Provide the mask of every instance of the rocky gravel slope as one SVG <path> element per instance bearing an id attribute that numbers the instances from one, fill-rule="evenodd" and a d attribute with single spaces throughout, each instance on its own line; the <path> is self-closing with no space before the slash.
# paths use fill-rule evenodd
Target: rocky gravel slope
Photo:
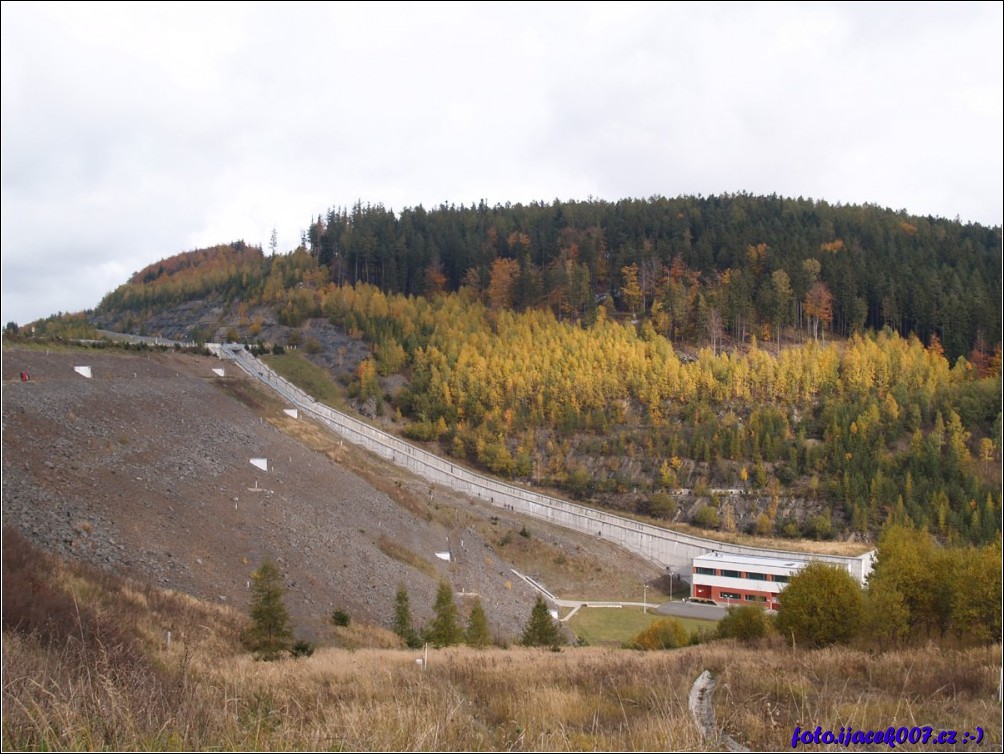
<path id="1" fill-rule="evenodd" d="M 276 429 L 282 406 L 254 402 L 253 389 L 241 376 L 216 377 L 211 368 L 222 366 L 216 359 L 172 353 L 133 354 L 110 351 L 56 351 L 9 349 L 3 352 L 3 519 L 46 548 L 194 595 L 247 608 L 249 575 L 266 555 L 274 559 L 286 577 L 288 606 L 299 635 L 324 642 L 332 635 L 328 618 L 336 607 L 361 620 L 389 627 L 397 585 L 407 586 L 417 622 L 429 617 L 439 579 L 448 579 L 456 590 L 480 594 L 496 636 L 512 638 L 522 629 L 534 597 L 527 586 L 513 577 L 491 535 L 498 528 L 522 526 L 472 502 L 434 490 L 413 479 L 391 479 L 387 471 L 376 486 L 332 459 Z M 591 570 L 633 570 L 641 579 L 657 576 L 651 567 L 614 549 L 588 546 Z M 534 524 L 542 545 L 571 553 L 584 550 L 578 536 Z M 248 462 L 257 456 L 269 459 L 269 472 L 261 472 Z M 91 365 L 91 380 L 74 373 L 74 365 Z M 434 554 L 449 550 L 454 558 L 448 564 Z M 26 370 L 33 379 L 23 383 L 18 376 Z"/>

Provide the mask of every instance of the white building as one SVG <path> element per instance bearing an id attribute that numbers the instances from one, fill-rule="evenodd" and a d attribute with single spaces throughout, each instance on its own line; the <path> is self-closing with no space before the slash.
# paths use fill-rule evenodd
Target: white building
<path id="1" fill-rule="evenodd" d="M 775 610 L 779 607 L 778 596 L 793 575 L 810 561 L 802 560 L 737 554 L 714 551 L 694 558 L 692 567 L 691 598 L 701 600 L 710 600 L 721 605 L 753 605 Z"/>

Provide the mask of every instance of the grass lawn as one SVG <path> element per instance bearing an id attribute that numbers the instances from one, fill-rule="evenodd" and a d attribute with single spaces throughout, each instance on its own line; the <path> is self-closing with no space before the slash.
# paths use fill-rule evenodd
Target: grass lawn
<path id="1" fill-rule="evenodd" d="M 606 608 L 580 608 L 569 622 L 569 626 L 576 635 L 592 646 L 620 646 L 644 629 L 652 622 L 667 617 L 650 612 L 646 614 L 640 607 Z M 716 621 L 687 618 L 673 618 L 682 624 L 688 633 L 695 631 L 708 632 L 715 630 Z"/>
<path id="2" fill-rule="evenodd" d="M 326 370 L 314 364 L 298 353 L 287 353 L 280 355 L 267 355 L 261 359 L 279 374 L 304 391 L 316 400 L 334 408 L 344 409 L 345 405 L 342 388 L 334 381 Z"/>

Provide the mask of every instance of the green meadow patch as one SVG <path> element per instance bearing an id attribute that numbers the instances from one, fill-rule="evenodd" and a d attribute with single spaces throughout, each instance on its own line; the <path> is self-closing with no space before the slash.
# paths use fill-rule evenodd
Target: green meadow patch
<path id="1" fill-rule="evenodd" d="M 585 607 L 579 609 L 568 622 L 569 626 L 576 635 L 587 644 L 598 646 L 620 646 L 656 621 L 670 616 L 657 614 L 650 608 L 648 613 L 643 612 L 643 607 Z M 712 633 L 715 628 L 717 621 L 686 618 L 673 618 L 682 624 L 687 633 Z"/>

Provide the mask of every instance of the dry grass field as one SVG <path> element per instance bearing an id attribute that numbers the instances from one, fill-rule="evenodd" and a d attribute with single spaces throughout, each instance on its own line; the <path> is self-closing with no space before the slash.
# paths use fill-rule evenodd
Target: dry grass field
<path id="1" fill-rule="evenodd" d="M 713 702 L 718 721 L 731 736 L 755 749 L 790 749 L 793 726 L 873 729 L 913 725 L 986 732 L 978 750 L 991 751 L 1001 747 L 1001 708 L 998 699 L 1000 647 L 946 651 L 934 646 L 879 655 L 853 649 L 792 650 L 777 639 L 751 648 L 721 641 L 675 651 L 645 653 L 603 648 L 567 648 L 560 652 L 520 648 L 477 650 L 462 648 L 430 651 L 427 668 L 415 663 L 421 652 L 402 649 L 320 649 L 311 657 L 262 664 L 242 651 L 238 639 L 244 617 L 230 609 L 128 581 L 40 554 L 8 531 L 4 541 L 3 749 L 457 750 L 715 750 L 720 743 L 702 738 L 688 710 L 688 693 L 696 677 L 707 668 L 719 681 Z M 386 632 L 353 626 L 356 644 L 386 645 L 395 639 Z"/>

